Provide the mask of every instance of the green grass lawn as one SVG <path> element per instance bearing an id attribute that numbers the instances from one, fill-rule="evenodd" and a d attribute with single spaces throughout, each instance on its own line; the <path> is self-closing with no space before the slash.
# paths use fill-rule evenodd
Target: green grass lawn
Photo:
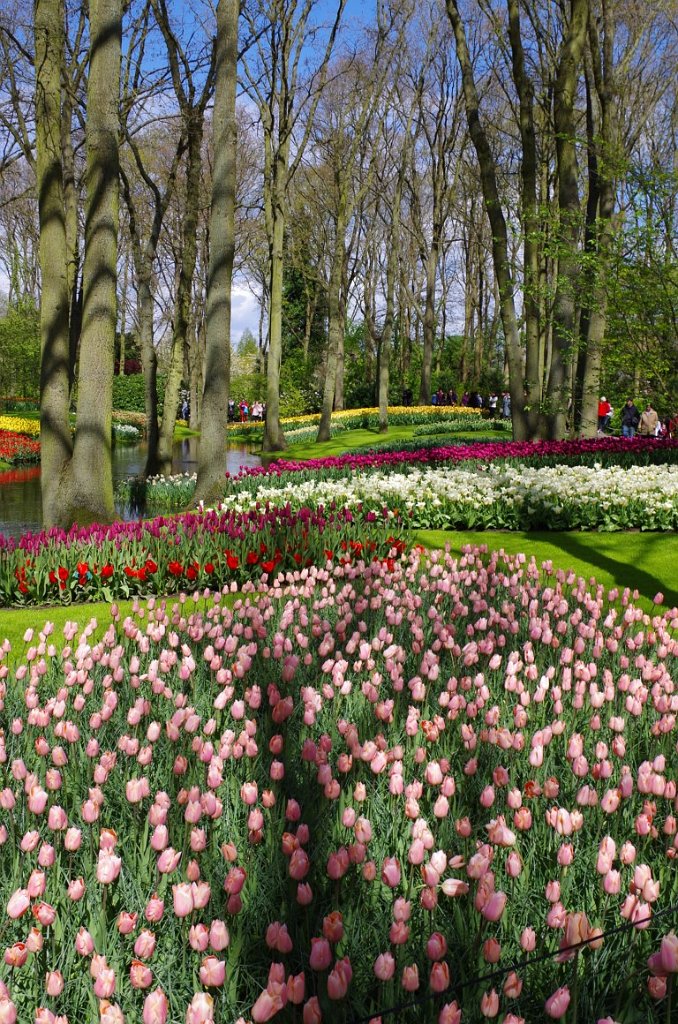
<path id="1" fill-rule="evenodd" d="M 0 459 L 0 472 L 11 469 L 12 468 L 9 464 L 4 462 Z"/>
<path id="2" fill-rule="evenodd" d="M 21 652 L 30 645 L 23 640 L 26 630 L 32 627 L 35 631 L 35 637 L 31 644 L 37 643 L 37 634 L 48 621 L 54 624 L 54 633 L 63 638 L 62 630 L 66 622 L 76 622 L 82 631 L 94 618 L 97 624 L 93 634 L 94 639 L 99 638 L 105 631 L 111 621 L 110 604 L 105 601 L 87 604 L 63 605 L 21 608 L 0 609 L 0 645 L 5 638 L 9 640 L 14 652 Z M 211 598 L 205 600 L 202 596 L 196 603 L 192 597 L 187 597 L 183 606 L 187 615 L 198 609 L 204 611 L 212 604 Z M 119 600 L 117 604 L 122 621 L 133 612 L 133 600 Z M 165 598 L 156 598 L 157 603 L 165 600 L 170 608 L 180 602 L 177 594 Z M 222 595 L 222 602 L 231 604 L 236 600 L 236 595 Z M 142 612 L 146 599 L 139 598 Z"/>
<path id="3" fill-rule="evenodd" d="M 280 456 L 286 459 L 297 460 L 304 460 L 338 456 L 349 452 L 353 449 L 370 445 L 376 447 L 398 441 L 402 442 L 414 440 L 416 431 L 420 425 L 401 425 L 388 428 L 387 433 L 379 433 L 376 428 L 360 428 L 341 432 L 333 437 L 329 441 L 318 444 L 312 441 L 289 446 Z M 455 431 L 453 436 L 460 441 L 486 441 L 499 442 L 510 439 L 510 434 L 489 430 L 486 433 Z M 423 446 L 436 442 L 435 434 L 418 437 Z"/>
<path id="4" fill-rule="evenodd" d="M 538 564 L 551 560 L 555 569 L 572 569 L 587 580 L 592 577 L 609 589 L 630 587 L 641 595 L 640 603 L 647 610 L 651 608 L 655 594 L 662 591 L 667 607 L 678 606 L 678 537 L 672 533 L 599 533 L 538 531 L 524 532 L 475 531 L 468 532 L 421 530 L 415 536 L 417 541 L 430 549 L 444 547 L 448 543 L 452 552 L 458 555 L 465 544 L 486 545 L 492 550 L 503 549 L 510 554 L 523 553 L 528 557 L 534 556 Z"/>

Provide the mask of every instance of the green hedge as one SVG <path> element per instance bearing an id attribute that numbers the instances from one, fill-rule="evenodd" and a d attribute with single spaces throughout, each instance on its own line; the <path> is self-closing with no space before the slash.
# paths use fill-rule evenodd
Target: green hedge
<path id="1" fill-rule="evenodd" d="M 142 373 L 133 375 L 115 376 L 113 380 L 113 409 L 145 413 L 144 388 L 144 378 Z M 165 375 L 158 374 L 157 381 L 158 403 L 158 413 L 162 415 L 164 402 L 165 384 Z"/>

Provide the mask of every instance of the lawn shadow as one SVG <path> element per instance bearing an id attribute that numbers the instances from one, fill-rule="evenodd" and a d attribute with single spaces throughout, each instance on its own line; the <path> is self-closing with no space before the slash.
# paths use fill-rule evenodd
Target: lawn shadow
<path id="1" fill-rule="evenodd" d="M 587 562 L 609 574 L 619 588 L 637 589 L 640 594 L 651 600 L 658 591 L 664 592 L 664 607 L 678 606 L 678 589 L 666 586 L 660 578 L 647 569 L 641 567 L 643 563 L 655 561 L 662 556 L 658 552 L 659 545 L 674 547 L 673 557 L 678 561 L 678 538 L 664 533 L 627 533 L 628 544 L 623 550 L 624 558 L 612 557 L 610 553 L 605 551 L 605 534 L 580 534 L 573 532 L 546 535 L 551 542 L 572 556 Z"/>

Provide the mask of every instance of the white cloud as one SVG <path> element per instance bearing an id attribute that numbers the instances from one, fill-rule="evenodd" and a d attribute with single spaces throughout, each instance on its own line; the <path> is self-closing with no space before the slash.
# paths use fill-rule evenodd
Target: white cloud
<path id="1" fill-rule="evenodd" d="M 234 284 L 232 290 L 231 331 L 232 344 L 236 344 L 240 339 L 243 331 L 249 329 L 256 339 L 258 335 L 260 308 L 260 301 L 249 288 L 243 285 Z"/>

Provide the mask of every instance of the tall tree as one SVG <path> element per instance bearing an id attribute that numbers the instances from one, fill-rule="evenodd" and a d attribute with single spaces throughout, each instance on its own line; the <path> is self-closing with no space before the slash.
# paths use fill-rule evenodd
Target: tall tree
<path id="1" fill-rule="evenodd" d="M 447 9 L 454 33 L 457 56 L 460 65 L 469 134 L 478 159 L 484 204 L 492 235 L 493 265 L 499 291 L 501 315 L 505 338 L 508 364 L 514 439 L 524 439 L 531 436 L 524 391 L 524 363 L 514 291 L 515 286 L 506 220 L 502 207 L 499 191 L 497 166 L 486 130 L 480 118 L 480 101 L 464 25 L 457 0 L 446 0 Z"/>
<path id="2" fill-rule="evenodd" d="M 61 0 L 36 0 L 34 18 L 35 47 L 36 171 L 40 233 L 40 263 L 42 284 L 40 310 L 41 354 L 41 484 L 44 522 L 47 527 L 66 521 L 62 499 L 63 481 L 72 456 L 72 442 L 69 421 L 69 299 L 66 274 L 67 254 L 61 144 L 61 67 L 63 52 L 63 9 Z"/>
<path id="3" fill-rule="evenodd" d="M 222 490 L 226 464 L 226 437 L 228 416 L 231 328 L 231 290 L 235 243 L 236 159 L 236 100 L 239 0 L 219 0 L 217 12 L 216 65 L 215 99 L 213 117 L 214 145 L 214 161 L 210 223 L 210 245 L 206 303 L 206 357 L 196 498 L 208 501 L 218 497 Z"/>
<path id="4" fill-rule="evenodd" d="M 305 82 L 300 83 L 300 61 L 319 28 L 310 21 L 318 0 L 261 0 L 257 0 L 246 12 L 252 36 L 257 41 L 244 65 L 249 94 L 257 105 L 261 119 L 264 147 L 264 215 L 269 253 L 269 300 L 267 366 L 267 412 L 263 445 L 265 451 L 283 450 L 286 445 L 280 422 L 280 368 L 282 349 L 283 266 L 285 225 L 288 212 L 290 186 L 304 155 L 325 80 L 346 0 L 334 0 L 335 16 L 321 57 Z"/>
<path id="5" fill-rule="evenodd" d="M 202 148 L 206 108 L 213 95 L 215 66 L 215 49 L 212 44 L 206 56 L 200 55 L 195 61 L 174 30 L 165 0 L 151 0 L 154 13 L 166 45 L 173 88 L 179 109 L 183 134 L 186 141 L 184 176 L 183 214 L 181 222 L 177 282 L 174 306 L 171 353 L 166 380 L 162 420 L 159 429 L 157 471 L 167 474 L 171 473 L 173 437 L 185 360 L 185 349 L 190 337 L 193 285 L 197 256 L 197 237 L 201 199 Z"/>
<path id="6" fill-rule="evenodd" d="M 43 284 L 41 394 L 41 430 L 43 434 L 43 517 L 47 525 L 114 518 L 111 458 L 112 390 L 116 319 L 118 204 L 118 115 L 122 13 L 120 0 L 93 0 L 90 4 L 90 66 L 87 90 L 87 190 L 83 279 L 83 319 L 78 381 L 77 425 L 72 454 L 68 418 L 68 321 L 67 240 L 63 185 L 60 73 L 63 54 L 63 11 L 57 2 L 36 3 L 36 100 L 39 111 L 38 149 L 40 169 L 38 173 Z"/>

